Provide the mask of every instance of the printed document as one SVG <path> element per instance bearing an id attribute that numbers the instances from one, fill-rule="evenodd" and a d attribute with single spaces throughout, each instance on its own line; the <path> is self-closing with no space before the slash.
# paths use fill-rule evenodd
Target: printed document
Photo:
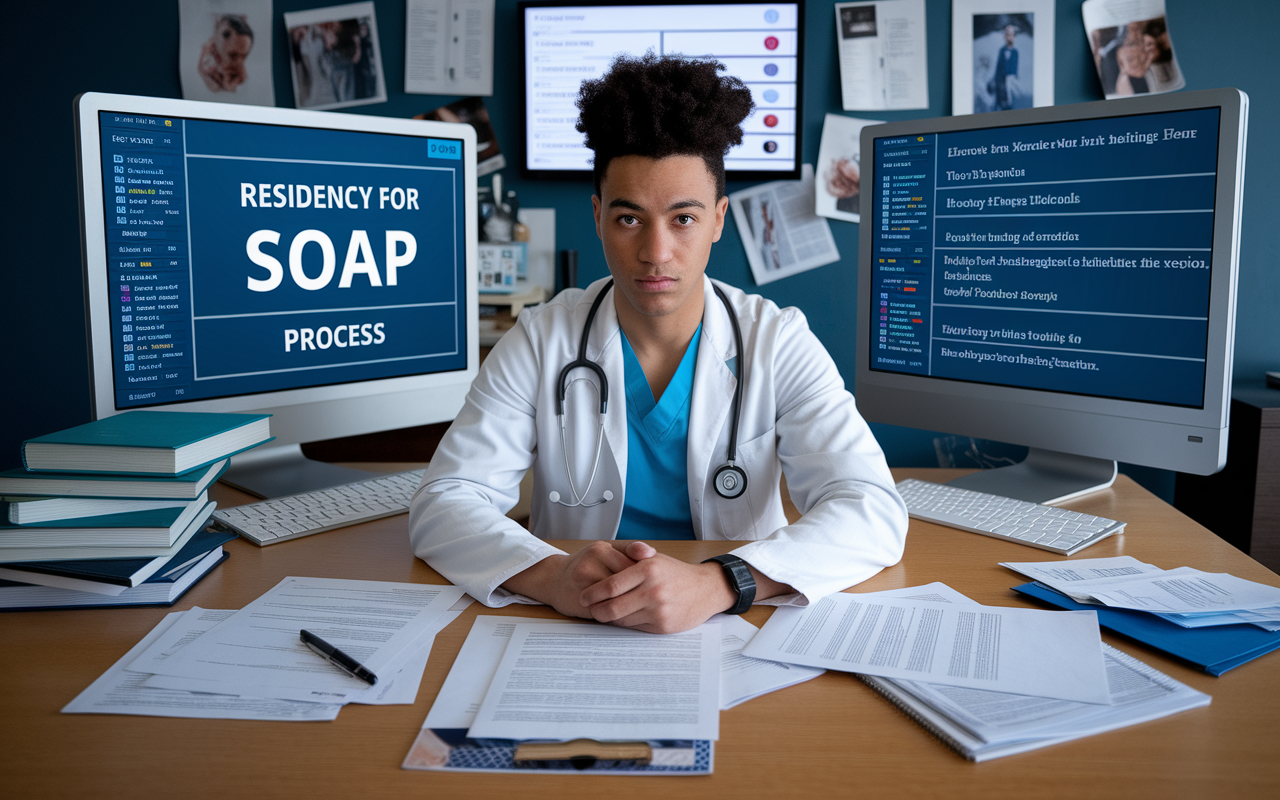
<path id="1" fill-rule="evenodd" d="M 843 110 L 886 110 L 923 109 L 928 107 L 927 60 L 924 0 L 892 0 L 888 2 L 853 3 L 835 3 L 835 8 Z"/>
<path id="2" fill-rule="evenodd" d="M 356 659 L 380 678 L 391 679 L 434 632 L 442 617 L 462 599 L 464 592 L 459 587 L 404 583 L 290 577 L 185 647 L 153 667 L 157 674 L 195 680 L 191 682 L 151 679 L 148 686 L 271 696 L 286 699 L 345 702 L 369 690 L 369 685 L 345 673 L 311 651 L 299 639 L 299 630 L 306 628 Z"/>
<path id="3" fill-rule="evenodd" d="M 1180 567 L 1175 569 L 1129 581 L 1113 588 L 1100 587 L 1095 583 L 1090 586 L 1089 592 L 1095 600 L 1108 606 L 1164 613 L 1218 613 L 1230 611 L 1260 609 L 1280 605 L 1280 588 L 1254 582 L 1223 573 L 1206 573 L 1190 567 Z"/>
<path id="4" fill-rule="evenodd" d="M 473 738 L 569 740 L 582 737 L 604 740 L 718 740 L 719 704 L 720 626 L 711 622 L 681 634 L 655 635 L 606 625 L 517 624 L 468 735 Z"/>
<path id="5" fill-rule="evenodd" d="M 493 94 L 495 0 L 406 0 L 405 93 L 472 96 L 489 96 Z"/>
<path id="6" fill-rule="evenodd" d="M 206 611 L 198 608 L 187 612 L 174 612 L 169 614 L 126 654 L 63 709 L 61 713 L 84 713 L 119 714 L 191 718 L 294 721 L 327 721 L 335 719 L 341 709 L 341 704 L 268 699 L 149 688 L 142 685 L 149 673 L 132 671 L 133 663 L 171 629 L 179 619 L 194 612 L 197 617 Z"/>
<path id="7" fill-rule="evenodd" d="M 870 594 L 836 593 L 811 606 L 779 608 L 743 652 L 748 656 L 871 675 L 1101 704 L 1110 703 L 1096 614 L 1092 612 L 1056 612 L 985 606 L 960 607 L 930 600 L 901 599 Z"/>

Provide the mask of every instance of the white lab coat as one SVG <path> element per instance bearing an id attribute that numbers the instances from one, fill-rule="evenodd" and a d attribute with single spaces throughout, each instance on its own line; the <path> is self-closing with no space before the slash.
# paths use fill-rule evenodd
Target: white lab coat
<path id="1" fill-rule="evenodd" d="M 697 538 L 744 541 L 734 552 L 766 576 L 795 588 L 798 593 L 771 602 L 803 604 L 860 582 L 901 559 L 908 518 L 881 451 L 831 359 L 798 311 L 721 284 L 738 316 L 747 356 L 736 462 L 748 475 L 747 491 L 735 499 L 722 499 L 713 488 L 713 473 L 726 461 L 737 352 L 727 311 L 704 276 L 704 315 L 690 408 L 687 470 L 692 526 Z M 603 279 L 584 290 L 566 290 L 544 306 L 523 310 L 515 327 L 504 335 L 483 365 L 456 420 L 441 443 L 411 504 L 410 537 L 413 551 L 446 578 L 489 607 L 531 601 L 499 587 L 505 580 L 560 550 L 543 539 L 614 539 L 625 500 L 628 441 L 620 328 L 611 296 L 601 304 L 588 339 L 587 357 L 599 363 L 607 376 L 609 393 L 598 472 L 587 492 L 600 423 L 597 379 L 589 369 L 574 370 L 565 403 L 566 436 L 577 489 L 592 504 L 608 489 L 614 498 L 593 507 L 568 507 L 548 500 L 552 490 L 573 503 L 555 408 L 559 373 L 575 357 L 590 304 L 604 285 Z M 521 478 L 531 466 L 534 472 L 530 532 L 503 515 L 517 502 Z M 787 525 L 779 489 L 781 473 L 803 519 Z"/>

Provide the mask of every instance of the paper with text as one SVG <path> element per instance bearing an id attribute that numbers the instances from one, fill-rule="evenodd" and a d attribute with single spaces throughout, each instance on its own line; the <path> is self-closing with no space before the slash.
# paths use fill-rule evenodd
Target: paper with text
<path id="1" fill-rule="evenodd" d="M 517 624 L 468 735 L 474 738 L 567 740 L 583 737 L 606 740 L 718 740 L 720 627 L 712 622 L 680 634 L 658 635 L 602 625 L 533 624 Z"/>
<path id="2" fill-rule="evenodd" d="M 933 601 L 838 593 L 805 608 L 780 607 L 744 651 L 748 656 L 849 672 L 1101 704 L 1110 702 L 1095 612 L 1055 612 L 984 606 L 958 607 Z"/>
<path id="3" fill-rule="evenodd" d="M 839 58 L 843 110 L 884 110 L 923 109 L 928 107 L 927 58 L 924 0 L 893 0 L 889 2 L 835 3 L 837 43 Z"/>
<path id="4" fill-rule="evenodd" d="M 491 96 L 493 92 L 494 60 L 494 0 L 406 0 L 405 93 L 474 96 Z"/>

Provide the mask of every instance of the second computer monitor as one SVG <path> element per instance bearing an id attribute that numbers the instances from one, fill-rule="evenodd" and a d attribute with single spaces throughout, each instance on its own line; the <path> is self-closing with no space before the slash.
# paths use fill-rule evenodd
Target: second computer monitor
<path id="1" fill-rule="evenodd" d="M 1116 460 L 1204 474 L 1220 469 L 1225 458 L 1247 98 L 1234 89 L 893 124 L 864 129 L 859 300 L 862 311 L 856 387 L 860 405 L 869 419 L 1029 445 L 1033 453 L 1024 469 L 981 476 L 975 487 L 1040 501 L 1058 499 L 1104 483 Z M 1018 474 L 1041 467 L 1050 472 L 1082 472 L 1060 490 L 1019 489 Z"/>

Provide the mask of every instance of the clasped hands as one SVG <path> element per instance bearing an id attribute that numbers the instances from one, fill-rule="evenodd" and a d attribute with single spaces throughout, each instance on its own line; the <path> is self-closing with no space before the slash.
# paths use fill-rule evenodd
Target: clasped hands
<path id="1" fill-rule="evenodd" d="M 653 633 L 675 633 L 696 627 L 714 615 L 733 606 L 737 599 L 718 563 L 690 564 L 657 552 L 651 545 L 641 541 L 596 541 L 573 554 L 551 556 L 508 580 L 504 587 L 550 605 L 566 616 L 585 618 Z"/>

